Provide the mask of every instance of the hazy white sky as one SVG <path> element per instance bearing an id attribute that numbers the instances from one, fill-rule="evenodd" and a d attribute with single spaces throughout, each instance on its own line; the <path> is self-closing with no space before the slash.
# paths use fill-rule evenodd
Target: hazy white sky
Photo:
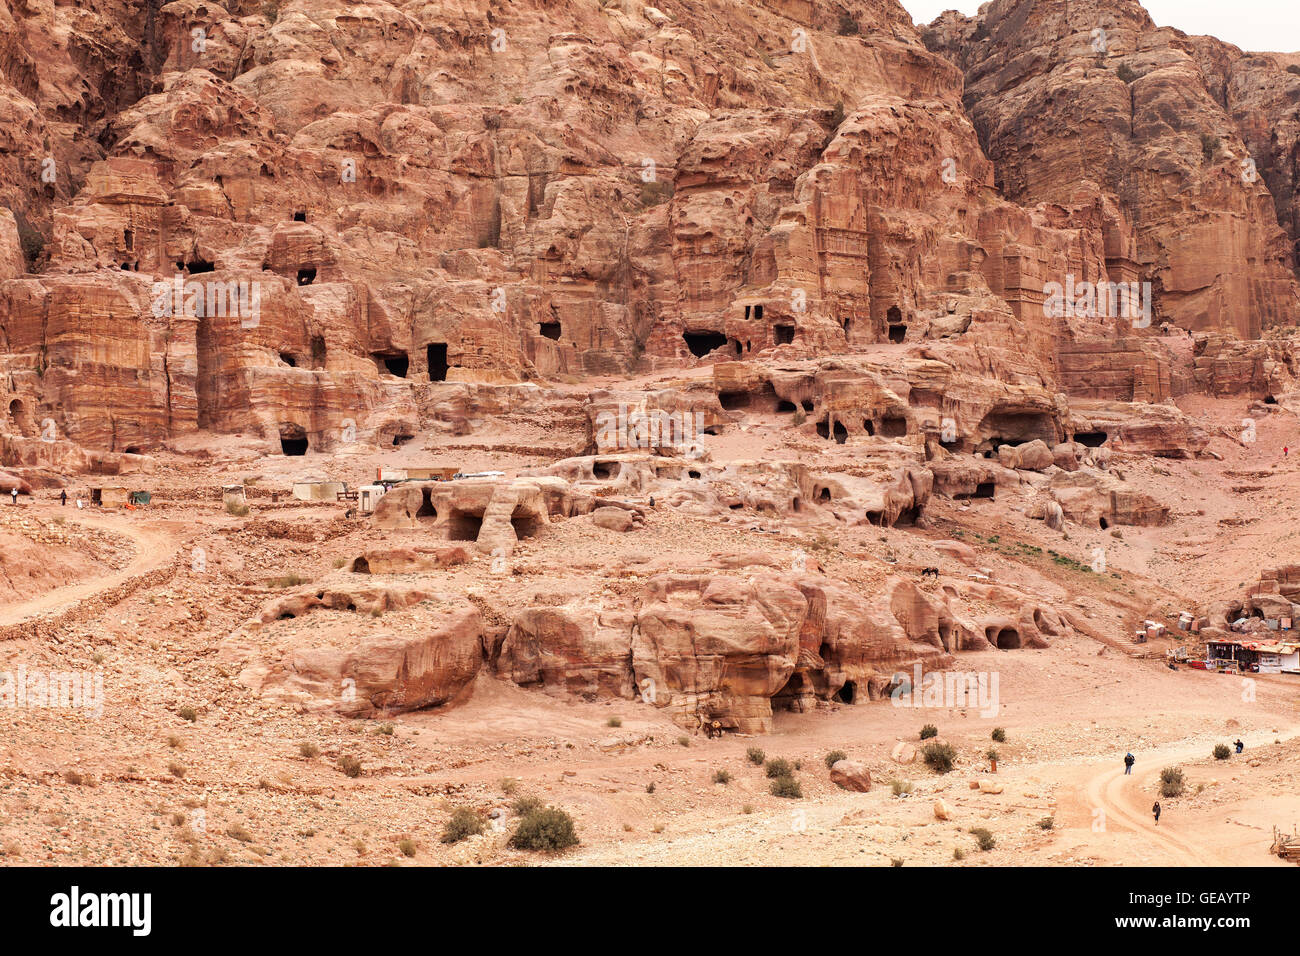
<path id="1" fill-rule="evenodd" d="M 1157 25 L 1174 27 L 1190 34 L 1208 34 L 1250 51 L 1283 52 L 1300 52 L 1300 0 L 1165 0 L 1141 0 Z M 956 9 L 968 15 L 977 13 L 981 0 L 899 0 L 918 25 L 928 23 L 945 10 Z"/>

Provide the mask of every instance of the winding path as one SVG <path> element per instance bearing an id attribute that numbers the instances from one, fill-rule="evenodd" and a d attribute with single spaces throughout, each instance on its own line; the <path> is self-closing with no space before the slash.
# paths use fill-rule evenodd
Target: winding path
<path id="1" fill-rule="evenodd" d="M 164 530 L 142 527 L 125 517 L 106 513 L 96 514 L 67 515 L 68 522 L 91 528 L 107 530 L 130 538 L 135 546 L 135 553 L 130 563 L 119 571 L 56 588 L 41 595 L 24 601 L 0 606 L 0 627 L 17 624 L 63 610 L 113 588 L 140 574 L 165 565 L 172 559 L 177 542 L 175 536 Z"/>

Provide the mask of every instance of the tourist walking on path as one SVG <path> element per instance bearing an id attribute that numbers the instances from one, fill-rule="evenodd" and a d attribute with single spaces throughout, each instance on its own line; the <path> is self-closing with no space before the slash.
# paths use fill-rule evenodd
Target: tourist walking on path
<path id="1" fill-rule="evenodd" d="M 16 507 L 18 498 L 19 492 L 16 485 L 11 488 L 11 496 L 12 504 Z"/>
<path id="2" fill-rule="evenodd" d="M 66 490 L 62 490 L 60 496 L 60 500 L 61 506 L 66 506 L 67 498 L 68 498 Z"/>
<path id="3" fill-rule="evenodd" d="M 1161 810 L 1160 804 L 1157 800 L 1153 805 L 1152 811 L 1154 816 L 1156 826 L 1158 826 Z"/>
<path id="4" fill-rule="evenodd" d="M 1135 760 L 1133 753 L 1127 753 L 1124 759 L 1125 769 L 1125 774 L 1130 776 Z"/>

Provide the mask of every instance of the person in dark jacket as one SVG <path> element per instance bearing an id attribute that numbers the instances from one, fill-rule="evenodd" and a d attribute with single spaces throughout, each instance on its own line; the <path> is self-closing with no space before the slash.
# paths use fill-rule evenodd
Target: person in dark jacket
<path id="1" fill-rule="evenodd" d="M 66 506 L 67 496 L 66 490 L 62 490 L 60 496 L 60 500 L 61 506 Z"/>
<path id="2" fill-rule="evenodd" d="M 1129 775 L 1135 762 L 1135 758 L 1133 754 L 1127 753 L 1124 759 L 1125 769 L 1125 774 Z"/>
<path id="3" fill-rule="evenodd" d="M 1161 807 L 1158 801 L 1153 804 L 1152 812 L 1153 812 L 1156 827 L 1158 824 L 1161 812 Z"/>
<path id="4" fill-rule="evenodd" d="M 1235 742 L 1235 752 L 1238 754 L 1242 754 L 1244 747 L 1244 743 L 1238 738 Z"/>

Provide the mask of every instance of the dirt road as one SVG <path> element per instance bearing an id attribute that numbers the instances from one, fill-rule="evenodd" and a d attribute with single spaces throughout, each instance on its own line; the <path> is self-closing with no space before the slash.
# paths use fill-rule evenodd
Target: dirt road
<path id="1" fill-rule="evenodd" d="M 144 526 L 123 515 L 107 513 L 80 513 L 74 517 L 68 516 L 68 522 L 109 531 L 129 537 L 134 545 L 134 555 L 130 563 L 119 571 L 61 587 L 25 601 L 0 606 L 0 626 L 12 625 L 64 609 L 112 588 L 137 575 L 164 565 L 173 557 L 179 539 L 171 530 L 154 526 Z"/>

